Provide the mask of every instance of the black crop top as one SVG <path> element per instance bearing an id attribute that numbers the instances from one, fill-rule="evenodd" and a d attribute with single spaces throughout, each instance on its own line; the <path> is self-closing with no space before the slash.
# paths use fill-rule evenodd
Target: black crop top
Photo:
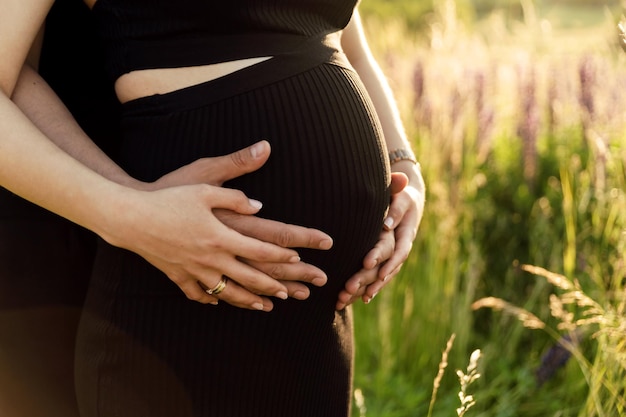
<path id="1" fill-rule="evenodd" d="M 341 30 L 348 24 L 358 0 L 119 0 L 98 0 L 93 9 L 107 56 L 108 71 L 113 80 L 133 70 L 193 66 L 211 64 L 239 59 L 276 55 L 288 52 L 309 39 Z"/>

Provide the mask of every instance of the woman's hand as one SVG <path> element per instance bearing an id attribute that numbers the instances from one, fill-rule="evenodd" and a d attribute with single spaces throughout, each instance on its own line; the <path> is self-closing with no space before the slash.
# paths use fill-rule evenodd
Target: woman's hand
<path id="1" fill-rule="evenodd" d="M 227 210 L 215 210 L 215 216 L 227 226 L 246 236 L 289 248 L 308 248 L 322 250 L 329 250 L 332 246 L 332 241 L 329 236 L 319 230 L 292 225 L 248 215 L 243 215 Z M 291 263 L 260 262 L 240 257 L 240 260 L 274 278 L 283 284 L 287 289 L 289 296 L 303 301 L 310 295 L 309 287 L 303 283 L 309 283 L 319 287 L 324 285 L 327 281 L 327 277 L 324 271 L 312 265 L 303 262 Z"/>
<path id="2" fill-rule="evenodd" d="M 347 281 L 344 290 L 340 292 L 336 308 L 340 310 L 351 304 L 360 298 L 366 303 L 370 302 L 378 293 L 400 270 L 404 262 L 408 258 L 423 214 L 424 198 L 424 185 L 419 171 L 413 168 L 409 168 L 409 176 L 401 172 L 392 173 L 391 193 L 392 197 L 388 215 L 385 220 L 378 243 L 365 257 L 362 269 Z"/>
<path id="3" fill-rule="evenodd" d="M 216 209 L 225 209 L 244 215 L 254 215 L 260 208 L 260 203 L 249 199 L 240 191 L 207 185 L 195 185 L 169 188 L 151 192 L 133 191 L 123 198 L 121 206 L 106 209 L 112 215 L 104 217 L 104 229 L 98 231 L 101 236 L 113 245 L 128 249 L 138 254 L 167 275 L 190 299 L 203 303 L 215 303 L 215 298 L 207 294 L 203 288 L 214 288 L 224 276 L 230 277 L 229 282 L 218 298 L 238 307 L 269 311 L 272 307 L 269 296 L 284 299 L 288 297 L 287 287 L 269 275 L 252 267 L 240 259 L 244 257 L 254 262 L 286 264 L 298 263 L 300 260 L 296 251 L 242 235 L 222 223 L 212 212 Z"/>
<path id="4" fill-rule="evenodd" d="M 223 182 L 256 170 L 265 163 L 270 153 L 269 142 L 262 141 L 252 146 L 222 157 L 200 159 L 165 176 L 152 184 L 141 186 L 147 190 L 158 190 L 181 185 L 203 183 L 215 186 L 221 186 Z M 242 214 L 233 210 L 216 209 L 212 212 L 222 224 L 244 236 L 273 244 L 285 248 L 307 248 L 326 250 L 332 248 L 332 239 L 326 234 L 318 230 L 297 226 L 260 218 L 249 214 Z M 312 265 L 301 262 L 289 262 L 265 261 L 240 254 L 237 259 L 241 263 L 247 265 L 278 281 L 289 296 L 301 300 L 308 298 L 310 291 L 306 283 L 321 286 L 327 282 L 327 276 L 323 271 Z M 219 298 L 240 306 L 243 300 L 253 300 L 249 295 L 259 293 L 254 280 L 246 284 L 240 281 L 237 288 L 234 275 L 233 280 L 226 286 L 236 288 L 223 291 Z M 263 297 L 264 310 L 271 309 L 272 305 L 270 298 Z M 203 295 L 201 300 L 216 303 L 217 297 Z M 263 293 L 285 298 L 285 293 Z M 206 289 L 215 287 L 204 282 Z"/>
<path id="5" fill-rule="evenodd" d="M 37 128 L 59 147 L 86 166 L 113 182 L 135 190 L 152 191 L 184 185 L 205 184 L 221 186 L 223 182 L 256 170 L 266 162 L 270 154 L 270 145 L 265 141 L 225 156 L 200 159 L 169 174 L 150 184 L 135 180 L 126 173 L 102 152 L 81 129 L 67 109 L 41 77 L 30 66 L 24 66 L 14 92 L 13 100 Z M 229 219 L 228 227 L 242 234 L 283 247 L 303 247 L 317 249 L 329 249 L 332 245 L 332 239 L 320 231 L 266 220 L 250 215 L 235 215 L 234 211 L 215 210 L 215 215 L 220 221 L 225 218 Z M 289 295 L 302 300 L 308 296 L 308 287 L 302 282 L 310 282 L 318 286 L 326 282 L 326 275 L 319 269 L 303 263 L 265 263 L 241 259 L 268 275 L 282 281 Z M 181 252 L 185 244 L 176 247 L 161 240 L 173 238 L 179 233 L 172 224 L 168 230 L 164 223 L 156 227 L 166 235 L 155 237 L 160 242 L 155 242 L 150 255 L 146 254 L 156 266 L 165 268 L 170 259 L 177 259 L 183 271 L 195 262 Z M 141 250 L 136 239 L 125 244 L 127 248 Z M 271 309 L 271 301 L 267 297 L 264 301 L 264 309 Z M 109 233 L 111 241 L 120 240 L 111 235 L 112 228 L 102 233 Z M 205 296 L 204 301 L 215 302 L 218 298 Z M 65 168 L 76 161 L 71 161 L 60 164 Z M 196 233 L 211 233 L 204 229 L 198 229 Z M 45 151 L 46 157 L 54 152 Z M 68 178 L 82 177 L 74 174 Z M 199 215 L 207 216 L 204 211 Z M 28 184 L 37 184 L 36 180 Z M 186 208 L 180 208 L 182 214 Z M 122 234 L 129 232 L 122 229 Z"/>
<path id="6" fill-rule="evenodd" d="M 412 161 L 403 160 L 392 164 L 392 199 L 389 212 L 381 238 L 375 248 L 366 255 L 362 270 L 353 276 L 346 284 L 345 290 L 340 293 L 336 308 L 341 309 L 361 297 L 367 304 L 398 271 L 410 252 L 422 216 L 424 201 L 424 185 L 419 170 Z M 372 101 L 381 124 L 386 144 L 388 150 L 411 149 L 410 143 L 407 139 L 398 108 L 393 97 L 392 91 L 367 42 L 359 13 L 356 9 L 349 23 L 342 32 L 341 41 L 344 52 L 365 86 Z M 398 173 L 405 173 L 409 181 L 407 186 L 406 179 L 400 181 Z"/>

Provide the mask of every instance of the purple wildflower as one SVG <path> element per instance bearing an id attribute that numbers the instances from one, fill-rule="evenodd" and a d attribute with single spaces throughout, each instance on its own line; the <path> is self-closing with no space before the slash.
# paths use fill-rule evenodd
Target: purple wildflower
<path id="1" fill-rule="evenodd" d="M 540 367 L 536 370 L 535 375 L 538 386 L 540 386 L 553 377 L 556 372 L 565 365 L 571 356 L 571 347 L 578 345 L 579 339 L 579 335 L 577 331 L 564 336 L 543 355 Z"/>

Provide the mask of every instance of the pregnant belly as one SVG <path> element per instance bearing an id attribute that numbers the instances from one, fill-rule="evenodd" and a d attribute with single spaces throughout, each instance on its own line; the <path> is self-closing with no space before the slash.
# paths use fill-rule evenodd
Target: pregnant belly
<path id="1" fill-rule="evenodd" d="M 336 293 L 349 276 L 360 268 L 364 256 L 374 245 L 382 228 L 382 221 L 389 202 L 387 154 L 379 124 L 367 95 L 354 71 L 338 66 L 325 64 L 275 83 L 215 101 L 211 100 L 214 83 L 196 86 L 146 102 L 148 108 L 127 116 L 123 123 L 125 134 L 121 163 L 127 171 L 138 178 L 151 181 L 179 167 L 202 157 L 225 155 L 263 139 L 268 140 L 273 148 L 270 159 L 260 170 L 224 184 L 243 191 L 250 197 L 263 201 L 264 207 L 259 216 L 320 229 L 330 234 L 336 243 L 330 252 L 302 251 L 302 258 L 325 269 L 333 283 L 326 286 Z M 206 103 L 189 107 L 189 103 L 202 103 L 206 96 Z M 220 85 L 221 90 L 237 86 Z M 215 82 L 224 83 L 225 78 Z"/>

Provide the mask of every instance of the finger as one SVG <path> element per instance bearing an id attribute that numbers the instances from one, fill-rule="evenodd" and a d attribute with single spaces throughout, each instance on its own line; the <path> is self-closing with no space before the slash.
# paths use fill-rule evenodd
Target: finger
<path id="1" fill-rule="evenodd" d="M 408 258 L 412 249 L 415 234 L 410 227 L 399 227 L 396 231 L 396 236 L 395 249 L 392 255 L 380 269 L 378 275 L 379 279 L 384 279 L 393 273 L 397 268 L 398 270 Z"/>
<path id="2" fill-rule="evenodd" d="M 230 281 L 234 281 L 242 287 L 251 292 L 260 296 L 269 296 L 279 298 L 283 300 L 287 299 L 289 295 L 285 286 L 273 278 L 254 268 L 235 259 L 233 260 L 223 260 L 223 264 L 219 265 L 215 268 L 224 275 L 230 277 Z M 202 280 L 205 285 L 210 288 L 208 283 Z"/>
<path id="3" fill-rule="evenodd" d="M 371 251 L 365 257 L 363 265 L 365 269 L 372 269 L 386 262 L 393 254 L 395 247 L 395 235 L 394 231 L 383 230 L 379 236 L 379 240 Z"/>
<path id="4" fill-rule="evenodd" d="M 236 282 L 230 280 L 223 292 L 219 294 L 218 298 L 223 301 L 236 307 L 259 311 L 270 312 L 273 308 L 273 303 L 269 298 L 260 296 L 242 287 Z"/>
<path id="5" fill-rule="evenodd" d="M 392 196 L 392 203 L 388 214 L 383 223 L 386 229 L 391 230 L 396 223 L 401 219 L 402 214 L 400 210 L 394 206 L 395 196 L 405 189 L 409 182 L 408 176 L 401 172 L 392 172 L 391 177 L 390 192 Z"/>
<path id="6" fill-rule="evenodd" d="M 362 298 L 365 303 L 369 303 L 380 291 L 383 288 L 391 282 L 396 275 L 400 272 L 401 266 L 399 266 L 384 278 L 384 279 L 376 281 L 372 284 L 367 287 L 364 292 Z"/>
<path id="7" fill-rule="evenodd" d="M 340 292 L 336 306 L 336 310 L 340 310 L 352 304 L 364 296 L 365 292 L 368 287 L 364 286 L 358 289 L 355 293 L 350 293 L 344 290 L 345 291 Z"/>
<path id="8" fill-rule="evenodd" d="M 327 275 L 320 269 L 312 265 L 303 262 L 291 263 L 276 263 L 258 262 L 245 259 L 241 259 L 241 261 L 277 280 L 285 282 L 307 282 L 319 287 L 325 285 L 327 281 Z"/>
<path id="9" fill-rule="evenodd" d="M 347 281 L 343 290 L 339 294 L 335 309 L 340 310 L 351 304 L 363 295 L 368 284 L 377 280 L 378 269 L 362 269 L 354 275 Z"/>
<path id="10" fill-rule="evenodd" d="M 208 274 L 212 277 L 205 276 L 198 286 L 204 294 L 202 297 L 203 300 L 213 298 L 223 301 L 236 307 L 260 311 L 271 311 L 273 307 L 273 303 L 269 298 L 261 296 L 241 287 L 237 282 L 229 278 L 226 278 L 226 284 L 222 291 L 218 294 L 210 295 L 206 292 L 208 288 L 214 288 L 222 278 L 220 277 L 216 278 L 215 274 Z"/>
<path id="11" fill-rule="evenodd" d="M 157 189 L 182 185 L 199 184 L 203 183 L 216 186 L 221 186 L 223 182 L 240 176 L 258 169 L 266 162 L 270 154 L 270 147 L 268 141 L 261 141 L 251 146 L 225 156 L 206 158 L 202 158 L 197 160 L 163 176 L 149 186 L 152 189 Z"/>
<path id="12" fill-rule="evenodd" d="M 347 302 L 342 301 L 340 297 L 337 302 L 335 308 L 338 311 L 340 311 L 346 308 L 348 304 L 347 303 Z"/>
<path id="13" fill-rule="evenodd" d="M 359 290 L 366 287 L 372 283 L 378 280 L 378 269 L 370 269 L 372 270 L 363 269 L 357 273 L 354 277 L 354 283 L 352 279 L 347 282 L 344 290 L 352 294 L 358 294 Z"/>
<path id="14" fill-rule="evenodd" d="M 409 179 L 407 175 L 401 172 L 391 172 L 391 180 L 390 189 L 392 195 L 396 194 L 402 191 L 409 183 Z"/>
<path id="15" fill-rule="evenodd" d="M 337 309 L 341 309 L 345 307 L 350 301 L 353 296 L 353 294 L 346 291 L 347 290 L 341 290 L 338 296 L 337 305 Z M 342 305 L 341 306 L 341 307 L 338 306 Z"/>
<path id="16" fill-rule="evenodd" d="M 326 250 L 330 249 L 333 243 L 332 238 L 328 235 L 319 230 L 275 221 L 252 216 L 247 216 L 236 213 L 232 211 L 222 210 L 215 210 L 214 213 L 223 223 L 242 234 L 257 239 L 284 247 L 295 248 L 308 248 Z"/>
<path id="17" fill-rule="evenodd" d="M 303 284 L 298 282 L 288 281 L 280 281 L 285 286 L 290 297 L 299 300 L 303 300 L 307 299 L 310 295 L 310 290 L 307 286 Z"/>
<path id="18" fill-rule="evenodd" d="M 208 294 L 207 289 L 208 291 L 208 287 L 204 285 L 201 281 L 196 281 L 197 284 L 205 294 L 206 298 L 203 298 L 200 302 L 204 303 L 205 299 L 209 301 L 206 303 L 214 305 L 218 305 L 219 301 L 219 297 L 218 299 L 216 295 Z"/>
<path id="19" fill-rule="evenodd" d="M 297 252 L 292 249 L 286 248 L 245 236 L 239 234 L 231 230 L 230 232 L 234 235 L 226 241 L 221 242 L 222 247 L 225 251 L 233 254 L 239 258 L 244 258 L 251 261 L 273 263 L 296 263 L 300 262 L 300 258 Z M 207 254 L 209 257 L 211 254 Z"/>
<path id="20" fill-rule="evenodd" d="M 200 282 L 190 279 L 180 283 L 177 282 L 177 284 L 189 300 L 198 302 L 204 304 L 208 304 L 217 305 L 219 300 L 215 297 L 207 294 L 204 289 Z M 173 278 L 172 280 L 176 282 Z"/>
<path id="21" fill-rule="evenodd" d="M 217 236 L 221 236 L 219 240 L 213 240 L 206 243 L 212 247 L 220 248 L 237 256 L 257 261 L 272 262 L 298 262 L 300 259 L 296 251 L 243 235 L 227 227 L 215 218 L 212 235 Z M 203 197 L 207 199 L 206 204 L 210 207 L 223 208 L 245 214 L 252 214 L 261 207 L 261 203 L 255 200 L 250 200 L 241 191 L 210 186 L 207 190 L 207 194 Z M 207 200 L 212 197 L 213 201 Z"/>
<path id="22" fill-rule="evenodd" d="M 351 304 L 357 299 L 360 298 L 354 294 L 348 292 L 344 290 L 339 293 L 338 299 L 335 306 L 336 310 L 340 310 L 344 309 Z"/>
<path id="23" fill-rule="evenodd" d="M 204 278 L 204 282 L 191 279 L 185 280 L 180 286 L 188 299 L 204 304 L 218 305 L 220 299 L 239 308 L 262 311 L 271 311 L 273 304 L 267 297 L 263 297 L 241 288 L 234 282 L 230 280 L 226 280 L 226 287 L 218 294 L 211 295 L 207 292 L 209 288 L 215 288 L 217 284 L 222 278 L 215 273 L 209 274 Z M 212 276 L 209 280 L 208 275 Z"/>
<path id="24" fill-rule="evenodd" d="M 195 185 L 195 189 L 200 197 L 204 202 L 206 206 L 212 210 L 219 209 L 227 209 L 242 214 L 248 215 L 257 213 L 262 207 L 262 203 L 256 200 L 248 198 L 243 192 L 238 190 L 208 185 Z"/>
<path id="25" fill-rule="evenodd" d="M 362 297 L 364 303 L 369 304 L 377 295 L 391 280 L 390 278 L 386 281 L 377 281 L 368 287 Z"/>
<path id="26" fill-rule="evenodd" d="M 391 203 L 386 217 L 383 222 L 385 230 L 393 230 L 400 222 L 409 208 L 414 203 L 409 194 L 405 192 L 402 192 L 392 195 Z"/>
<path id="27" fill-rule="evenodd" d="M 361 281 L 363 278 L 363 271 L 365 270 L 361 270 L 347 281 L 343 290 L 344 291 L 351 295 L 355 294 L 362 286 Z"/>
<path id="28" fill-rule="evenodd" d="M 364 263 L 364 268 L 358 272 L 346 282 L 345 288 L 339 295 L 336 305 L 336 309 L 341 310 L 354 302 L 365 294 L 367 288 L 373 283 L 379 280 L 379 268 L 375 267 L 387 262 L 393 256 L 395 247 L 395 232 L 384 230 L 380 233 L 380 238 L 376 245 L 366 256 Z"/>
<path id="29" fill-rule="evenodd" d="M 266 162 L 270 154 L 270 144 L 266 141 L 260 141 L 251 146 L 222 157 L 213 158 L 214 170 L 216 177 L 222 182 L 236 178 L 250 172 L 256 171 Z"/>

